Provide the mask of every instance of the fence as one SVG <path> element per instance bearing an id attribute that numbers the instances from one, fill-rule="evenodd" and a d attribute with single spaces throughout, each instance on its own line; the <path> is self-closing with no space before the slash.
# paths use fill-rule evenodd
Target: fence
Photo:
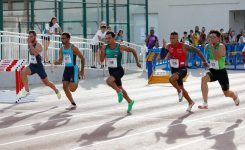
<path id="1" fill-rule="evenodd" d="M 233 70 L 245 70 L 245 44 L 226 44 L 226 69 Z M 166 60 L 161 59 L 160 55 L 161 51 L 162 48 L 156 48 L 154 49 L 149 49 L 147 53 L 146 52 L 148 62 L 147 63 L 147 67 L 152 67 L 153 69 L 158 66 L 160 66 L 165 67 L 162 69 L 168 71 L 170 70 L 169 65 L 169 61 L 168 59 Z M 188 52 L 187 59 L 187 67 L 188 67 L 192 69 L 203 68 L 203 64 L 201 59 L 196 53 L 192 52 Z M 199 49 L 207 60 L 209 60 L 207 54 L 207 53 L 203 46 L 200 45 L 200 46 L 195 47 Z M 148 68 L 148 79 L 151 75 L 152 77 L 153 70 L 150 68 Z"/>
<path id="2" fill-rule="evenodd" d="M 226 44 L 226 69 L 231 70 L 245 70 L 245 44 Z M 192 69 L 201 68 L 203 67 L 202 62 L 200 58 L 196 53 L 188 53 L 188 61 L 187 63 L 188 67 Z M 199 46 L 195 47 L 198 48 L 202 53 L 205 57 L 207 60 L 208 58 L 207 53 L 203 46 Z"/>
<path id="3" fill-rule="evenodd" d="M 5 59 L 25 59 L 29 60 L 29 56 L 27 48 L 27 40 L 28 34 L 14 32 L 0 31 L 0 60 Z M 98 68 L 100 67 L 100 62 L 97 57 L 94 61 L 93 58 L 94 53 L 92 50 L 91 46 L 92 40 L 90 39 L 86 39 L 72 36 L 70 40 L 72 44 L 76 45 L 80 51 L 81 51 L 85 58 L 85 67 L 90 67 L 93 65 Z M 51 35 L 50 38 L 50 45 L 49 43 L 47 54 L 51 63 L 53 63 L 54 60 L 58 59 L 59 55 L 58 55 L 60 47 L 62 46 L 60 35 Z M 128 53 L 123 53 L 122 64 L 123 67 L 127 70 L 127 69 L 131 69 L 135 70 L 136 66 L 134 58 L 132 54 Z M 138 55 L 140 61 L 143 65 L 142 69 L 143 68 L 145 68 L 145 47 L 131 43 L 125 42 L 124 42 L 120 44 L 124 44 L 135 49 Z M 37 37 L 38 42 L 43 44 L 44 46 L 43 40 L 44 36 L 42 34 L 38 34 Z M 44 56 L 44 49 L 40 55 Z"/>

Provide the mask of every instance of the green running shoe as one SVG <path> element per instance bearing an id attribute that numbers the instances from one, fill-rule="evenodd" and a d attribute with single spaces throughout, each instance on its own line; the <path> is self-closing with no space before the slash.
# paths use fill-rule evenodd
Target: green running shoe
<path id="1" fill-rule="evenodd" d="M 121 103 L 123 99 L 123 93 L 121 89 L 120 92 L 118 94 L 118 102 Z"/>
<path id="2" fill-rule="evenodd" d="M 127 113 L 130 113 L 134 104 L 134 100 L 132 100 L 128 105 Z"/>

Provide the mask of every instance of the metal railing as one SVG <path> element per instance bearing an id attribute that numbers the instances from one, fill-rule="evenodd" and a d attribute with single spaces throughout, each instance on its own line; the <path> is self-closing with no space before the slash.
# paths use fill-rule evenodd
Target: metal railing
<path id="1" fill-rule="evenodd" d="M 0 60 L 3 59 L 25 59 L 29 60 L 29 56 L 27 48 L 27 40 L 28 34 L 14 32 L 0 31 Z M 78 49 L 81 51 L 85 58 L 85 67 L 90 67 L 94 64 L 96 68 L 100 68 L 100 61 L 96 57 L 94 61 L 92 58 L 94 54 L 91 44 L 92 43 L 92 39 L 87 39 L 79 37 L 76 37 L 72 36 L 70 42 L 79 48 Z M 47 54 L 51 63 L 52 64 L 54 60 L 58 59 L 59 55 L 59 49 L 61 48 L 62 44 L 60 35 L 50 35 L 50 42 L 48 48 Z M 124 42 L 120 44 L 123 44 L 130 47 L 135 49 L 138 55 L 141 65 L 142 63 L 142 69 L 140 70 L 145 70 L 145 53 L 146 49 L 145 46 L 137 45 L 132 43 Z M 130 53 L 123 53 L 122 65 L 126 70 L 129 69 L 136 70 L 137 69 L 133 55 Z M 43 40 L 46 35 L 38 34 L 37 37 L 38 42 L 44 45 Z M 41 54 L 44 60 L 44 47 L 43 50 Z"/>

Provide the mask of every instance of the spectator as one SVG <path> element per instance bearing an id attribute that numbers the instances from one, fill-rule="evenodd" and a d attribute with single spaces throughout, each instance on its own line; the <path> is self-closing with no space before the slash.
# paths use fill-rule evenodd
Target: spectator
<path id="1" fill-rule="evenodd" d="M 190 43 L 188 36 L 186 31 L 184 31 L 183 36 L 180 41 L 181 42 L 182 42 L 189 45 Z"/>
<path id="2" fill-rule="evenodd" d="M 221 43 L 225 44 L 224 33 L 225 35 L 224 30 L 223 28 L 222 28 L 220 29 L 221 37 Z"/>
<path id="3" fill-rule="evenodd" d="M 117 35 L 116 40 L 118 42 L 123 42 L 123 30 L 119 30 Z"/>
<path id="4" fill-rule="evenodd" d="M 62 32 L 62 30 L 58 24 L 57 21 L 56 17 L 52 17 L 51 21 L 45 24 L 45 27 L 42 33 L 44 35 L 41 38 L 43 39 L 44 55 L 44 63 L 50 63 L 48 56 L 48 49 L 50 42 L 50 35 L 59 34 L 63 33 Z M 58 32 L 56 31 L 57 29 L 58 31 Z"/>
<path id="5" fill-rule="evenodd" d="M 229 43 L 232 44 L 236 44 L 237 42 L 235 34 L 235 32 L 236 31 L 232 30 L 229 36 Z"/>
<path id="6" fill-rule="evenodd" d="M 157 47 L 158 49 L 159 45 L 158 37 L 155 35 L 154 34 L 155 30 L 154 32 L 154 28 L 151 28 L 150 31 L 150 35 L 148 35 L 145 41 L 146 45 L 148 49 L 152 49 L 153 47 Z"/>
<path id="7" fill-rule="evenodd" d="M 198 46 L 199 45 L 200 35 L 199 26 L 195 26 L 195 33 L 193 37 L 194 41 L 193 39 L 193 46 Z"/>
<path id="8" fill-rule="evenodd" d="M 245 28 L 242 33 L 242 35 L 239 40 L 240 45 L 241 44 L 245 44 Z"/>
<path id="9" fill-rule="evenodd" d="M 192 44 L 194 40 L 194 39 L 193 35 L 194 37 L 193 30 L 190 30 L 190 35 L 189 33 L 188 37 L 190 44 Z"/>
<path id="10" fill-rule="evenodd" d="M 205 46 L 206 42 L 206 36 L 205 31 L 205 27 L 202 27 L 202 32 L 200 34 L 199 44 Z"/>
<path id="11" fill-rule="evenodd" d="M 240 32 L 236 37 L 237 43 L 239 43 L 240 37 L 241 37 L 243 33 L 243 29 L 242 28 Z"/>
<path id="12" fill-rule="evenodd" d="M 228 44 L 229 42 L 229 33 L 224 33 L 224 44 Z"/>
<path id="13" fill-rule="evenodd" d="M 99 55 L 98 51 L 102 41 L 103 41 L 104 38 L 105 40 L 106 28 L 107 28 L 105 24 L 103 23 L 105 22 L 101 22 L 100 27 L 100 28 L 96 33 L 93 38 L 91 43 L 92 55 L 92 64 L 91 68 L 97 68 L 96 66 L 99 61 Z"/>
<path id="14" fill-rule="evenodd" d="M 112 27 L 108 25 L 107 28 L 107 32 L 110 31 L 112 31 Z"/>

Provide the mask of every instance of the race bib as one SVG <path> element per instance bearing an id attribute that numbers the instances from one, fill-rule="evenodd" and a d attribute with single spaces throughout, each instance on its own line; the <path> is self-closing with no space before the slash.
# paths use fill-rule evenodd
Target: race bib
<path id="1" fill-rule="evenodd" d="M 214 60 L 210 60 L 210 68 L 212 68 L 218 70 L 219 68 L 219 66 L 218 61 Z"/>
<path id="2" fill-rule="evenodd" d="M 33 64 L 37 64 L 36 56 L 32 55 L 30 55 L 30 63 Z"/>
<path id="3" fill-rule="evenodd" d="M 179 60 L 177 59 L 170 59 L 170 66 L 174 68 L 179 68 Z"/>
<path id="4" fill-rule="evenodd" d="M 117 59 L 115 58 L 107 58 L 107 66 L 111 68 L 117 68 Z"/>
<path id="5" fill-rule="evenodd" d="M 67 63 L 71 63 L 71 58 L 69 54 L 64 54 L 64 62 Z"/>

